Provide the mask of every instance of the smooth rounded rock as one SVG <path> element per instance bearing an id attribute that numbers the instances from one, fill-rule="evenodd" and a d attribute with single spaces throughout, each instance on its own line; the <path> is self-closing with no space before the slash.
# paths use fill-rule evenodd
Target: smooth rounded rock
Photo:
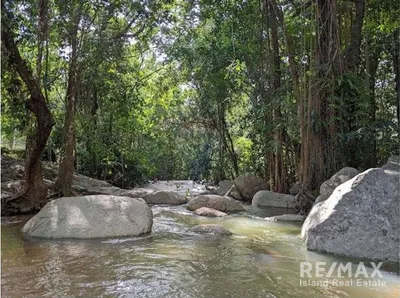
<path id="1" fill-rule="evenodd" d="M 143 199 L 149 204 L 165 204 L 176 205 L 185 204 L 187 201 L 185 194 L 183 193 L 172 191 L 158 191 L 154 192 L 148 193 L 142 196 Z"/>
<path id="2" fill-rule="evenodd" d="M 261 190 L 267 190 L 268 188 L 268 184 L 261 178 L 253 174 L 244 174 L 239 176 L 234 180 L 234 184 L 236 189 L 241 196 L 241 199 L 247 201 L 251 201 L 256 193 Z"/>
<path id="3" fill-rule="evenodd" d="M 150 233 L 153 221 L 152 212 L 150 208 L 144 200 L 132 198 L 124 197 L 101 195 L 93 196 L 71 197 L 65 197 L 57 199 L 46 204 L 42 210 L 25 224 L 22 230 L 26 235 L 34 237 L 60 239 L 61 238 L 71 238 L 82 239 L 101 238 L 118 237 L 137 236 Z"/>
<path id="4" fill-rule="evenodd" d="M 295 196 L 286 194 L 277 193 L 266 190 L 262 190 L 262 191 L 257 192 L 252 201 L 252 205 L 255 206 L 269 207 L 284 208 L 294 208 L 295 204 Z"/>
<path id="5" fill-rule="evenodd" d="M 202 207 L 206 207 L 215 209 L 219 211 L 226 212 L 239 211 L 243 211 L 245 210 L 241 204 L 237 201 L 232 198 L 224 196 L 212 195 L 201 195 L 194 198 L 189 201 L 186 207 L 188 210 L 193 211 Z"/>

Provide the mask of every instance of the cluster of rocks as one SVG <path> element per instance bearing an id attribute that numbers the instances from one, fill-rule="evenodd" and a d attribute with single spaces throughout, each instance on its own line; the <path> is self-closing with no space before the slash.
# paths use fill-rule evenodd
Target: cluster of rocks
<path id="1" fill-rule="evenodd" d="M 321 185 L 319 194 L 308 216 L 294 214 L 295 194 L 299 191 L 300 185 L 296 184 L 290 189 L 291 194 L 280 194 L 269 191 L 266 183 L 260 178 L 252 174 L 242 175 L 232 181 L 222 181 L 214 194 L 199 194 L 201 189 L 195 196 L 190 196 L 185 188 L 190 186 L 187 182 L 181 189 L 172 184 L 172 189 L 162 190 L 157 187 L 149 188 L 141 188 L 129 190 L 117 188 L 106 182 L 75 173 L 73 189 L 81 195 L 75 197 L 63 198 L 51 201 L 36 215 L 29 220 L 22 230 L 27 236 L 49 238 L 93 238 L 135 236 L 144 235 L 151 232 L 153 221 L 152 209 L 148 205 L 157 204 L 180 205 L 185 203 L 187 209 L 200 216 L 224 217 L 231 213 L 245 211 L 244 205 L 240 201 L 250 202 L 254 206 L 280 208 L 290 213 L 267 218 L 271 221 L 303 222 L 301 233 L 308 249 L 350 257 L 399 262 L 400 234 L 400 158 L 396 156 L 390 158 L 383 167 L 370 169 L 361 173 L 356 169 L 348 167 L 342 169 Z M 2 200 L 14 194 L 23 186 L 23 165 L 2 160 L 2 171 L 4 166 L 2 189 Z M 192 232 L 209 234 L 228 235 L 232 233 L 220 225 L 200 225 L 192 228 Z M 45 181 L 50 187 L 54 182 L 58 170 L 53 167 L 45 164 Z"/>
<path id="2" fill-rule="evenodd" d="M 232 180 L 224 180 L 219 183 L 219 187 L 215 190 L 218 195 L 225 196 L 229 195 L 230 196 L 237 200 L 245 201 L 249 201 L 251 202 L 254 196 L 258 191 L 263 190 L 267 190 L 268 186 L 266 182 L 261 178 L 253 174 L 243 174 Z"/>
<path id="3" fill-rule="evenodd" d="M 253 206 L 293 209 L 295 204 L 295 194 L 283 194 L 270 191 L 267 183 L 261 178 L 253 174 L 243 174 L 232 180 L 225 180 L 220 182 L 216 192 L 219 195 L 229 196 L 237 200 L 251 202 Z"/>
<path id="4" fill-rule="evenodd" d="M 250 174 L 241 176 L 231 185 L 225 181 L 220 184 L 227 191 L 219 189 L 219 193 L 224 195 L 211 194 L 199 195 L 192 197 L 187 195 L 187 191 L 181 189 L 173 190 L 159 190 L 162 186 L 153 185 L 149 188 L 140 188 L 128 190 L 115 187 L 108 183 L 79 174 L 75 174 L 73 188 L 80 196 L 56 199 L 50 202 L 35 216 L 25 225 L 23 230 L 26 235 L 34 237 L 53 238 L 97 238 L 108 237 L 137 236 L 150 233 L 152 224 L 152 216 L 151 209 L 148 205 L 155 205 L 162 204 L 175 205 L 186 204 L 186 208 L 198 216 L 217 217 L 227 216 L 229 213 L 245 211 L 243 205 L 237 200 L 227 195 L 237 194 L 237 198 L 247 201 L 253 199 L 254 205 L 260 206 L 286 207 L 291 206 L 291 198 L 265 191 L 266 183 L 260 178 Z M 232 234 L 222 226 L 216 225 L 200 225 L 193 228 L 193 232 L 226 235 Z M 2 189 L 12 192 L 15 182 Z M 285 220 L 285 217 L 276 220 Z M 293 219 L 286 218 L 291 222 Z M 51 179 L 48 185 L 51 186 Z"/>
<path id="5" fill-rule="evenodd" d="M 335 254 L 343 256 L 395 262 L 399 263 L 400 251 L 400 156 L 392 156 L 382 168 L 370 169 L 361 173 L 356 168 L 346 167 L 337 172 L 320 186 L 319 195 L 315 201 L 311 211 L 307 217 L 296 214 L 286 214 L 265 218 L 271 221 L 303 222 L 301 234 L 305 241 L 307 248 L 311 250 Z M 253 206 L 285 208 L 292 211 L 296 204 L 295 195 L 300 191 L 300 183 L 295 183 L 290 189 L 290 194 L 280 194 L 269 191 L 266 184 L 259 178 L 253 175 L 243 175 L 232 181 L 222 181 L 217 190 L 218 194 L 232 197 L 239 200 L 251 201 Z"/>

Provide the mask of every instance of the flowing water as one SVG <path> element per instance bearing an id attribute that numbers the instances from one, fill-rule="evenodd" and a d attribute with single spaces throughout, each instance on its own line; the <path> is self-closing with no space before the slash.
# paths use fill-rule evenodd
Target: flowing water
<path id="1" fill-rule="evenodd" d="M 390 266 L 381 271 L 383 278 L 375 277 L 371 281 L 380 282 L 379 286 L 373 285 L 363 286 L 351 285 L 300 286 L 300 262 L 326 262 L 328 267 L 334 262 L 346 263 L 347 259 L 307 251 L 300 235 L 300 225 L 296 224 L 269 222 L 261 218 L 274 212 L 248 207 L 248 212 L 224 218 L 205 218 L 192 215 L 182 207 L 153 207 L 154 221 L 152 234 L 146 237 L 102 240 L 73 240 L 53 241 L 24 239 L 20 231 L 28 217 L 4 218 L 1 229 L 2 248 L 2 297 L 197 297 L 361 297 L 399 297 L 399 285 L 400 279 L 397 270 Z M 192 233 L 190 229 L 194 224 L 215 223 L 221 224 L 235 234 L 232 236 L 203 235 Z M 340 281 L 350 281 L 348 277 Z M 370 274 L 373 268 L 367 268 Z"/>

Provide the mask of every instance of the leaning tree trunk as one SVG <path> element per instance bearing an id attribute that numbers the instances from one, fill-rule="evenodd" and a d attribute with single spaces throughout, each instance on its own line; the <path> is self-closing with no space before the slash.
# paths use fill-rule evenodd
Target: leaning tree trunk
<path id="1" fill-rule="evenodd" d="M 32 144 L 32 149 L 26 162 L 25 173 L 25 186 L 22 194 L 2 202 L 2 214 L 13 213 L 19 213 L 32 212 L 34 209 L 39 208 L 46 202 L 47 194 L 47 188 L 43 181 L 41 163 L 40 159 L 45 147 L 54 123 L 52 116 L 45 99 L 37 82 L 34 78 L 31 71 L 28 67 L 26 63 L 22 58 L 15 42 L 13 34 L 6 20 L 2 24 L 2 43 L 6 50 L 6 54 L 9 62 L 17 72 L 26 85 L 29 92 L 30 96 L 26 103 L 27 108 L 36 116 L 36 124 L 35 135 Z M 1 9 L 4 11 L 4 4 Z"/>

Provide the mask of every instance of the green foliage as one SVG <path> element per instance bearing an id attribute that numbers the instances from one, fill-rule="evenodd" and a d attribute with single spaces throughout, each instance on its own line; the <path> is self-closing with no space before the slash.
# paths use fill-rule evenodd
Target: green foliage
<path id="1" fill-rule="evenodd" d="M 55 120 L 49 146 L 59 152 L 63 143 L 63 123 L 65 115 L 68 65 L 71 58 L 70 36 L 72 21 L 78 6 L 82 5 L 82 20 L 78 27 L 79 51 L 78 55 L 79 81 L 75 123 L 76 141 L 76 165 L 79 172 L 109 181 L 121 187 L 129 187 L 143 184 L 149 179 L 225 179 L 246 172 L 255 172 L 268 178 L 271 160 L 279 150 L 285 165 L 284 185 L 289 185 L 297 179 L 300 150 L 299 95 L 294 93 L 284 31 L 279 23 L 278 35 L 280 67 L 279 71 L 280 81 L 279 88 L 272 91 L 276 70 L 272 69 L 271 30 L 264 2 L 210 1 L 57 1 L 49 2 L 49 24 L 48 43 L 42 58 L 42 87 Z M 396 96 L 392 55 L 395 43 L 391 37 L 399 22 L 395 16 L 399 6 L 393 7 L 391 1 L 368 1 L 360 63 L 357 71 L 342 73 L 332 84 L 334 91 L 328 108 L 335 111 L 338 141 L 345 164 L 363 168 L 383 163 L 389 155 L 398 153 L 399 139 L 396 128 Z M 307 106 L 315 75 L 316 38 L 315 7 L 277 1 L 282 9 L 286 31 L 292 39 L 294 60 L 298 68 L 299 90 Z M 2 139 L 10 142 L 28 134 L 34 125 L 23 104 L 28 93 L 20 79 L 7 63 L 7 52 L 2 58 Z M 17 36 L 18 46 L 30 69 L 36 70 L 38 47 L 37 40 L 38 8 L 34 1 L 7 1 L 8 9 L 13 12 L 12 27 Z M 341 24 L 341 48 L 345 48 L 350 36 L 350 19 L 345 19 Z M 378 63 L 372 97 L 370 84 L 371 72 L 366 65 L 376 55 Z M 310 113 L 308 120 L 316 131 L 332 123 L 319 123 L 315 113 Z M 349 3 L 339 3 L 343 13 L 350 18 L 352 13 Z M 281 132 L 281 141 L 275 138 Z"/>

